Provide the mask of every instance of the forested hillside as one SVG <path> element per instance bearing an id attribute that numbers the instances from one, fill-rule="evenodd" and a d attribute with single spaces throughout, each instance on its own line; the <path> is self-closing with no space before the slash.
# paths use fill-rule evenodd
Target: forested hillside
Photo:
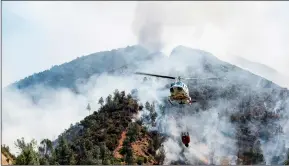
<path id="1" fill-rule="evenodd" d="M 127 46 L 129 47 L 107 51 L 99 52 L 84 56 L 78 58 L 69 62 L 60 65 L 56 65 L 47 70 L 37 73 L 20 80 L 9 86 L 10 88 L 15 87 L 21 90 L 26 90 L 40 84 L 43 85 L 54 88 L 68 88 L 76 92 L 78 92 L 77 84 L 85 83 L 89 77 L 90 78 L 93 75 L 111 71 L 113 70 L 129 64 L 132 69 L 134 68 L 135 62 L 148 60 L 155 56 L 150 54 L 147 50 L 140 46 Z"/>
<path id="2" fill-rule="evenodd" d="M 74 125 L 60 135 L 57 140 L 53 140 L 45 139 L 38 143 L 34 140 L 30 142 L 26 142 L 23 138 L 16 141 L 16 145 L 20 150 L 20 154 L 15 157 L 13 161 L 15 165 L 38 164 L 44 165 L 51 164 L 69 165 L 74 164 L 78 165 L 113 164 L 163 164 L 165 157 L 165 152 L 162 143 L 166 140 L 165 136 L 157 131 L 148 131 L 143 122 L 143 119 L 153 125 L 157 116 L 159 116 L 155 110 L 155 105 L 147 102 L 144 106 L 133 99 L 131 95 L 115 90 L 114 94 L 108 96 L 104 99 L 100 97 L 99 102 L 101 108 Z M 250 133 L 246 125 L 251 120 L 261 120 L 263 125 L 268 125 L 268 121 L 279 117 L 269 113 L 268 112 L 264 118 L 241 112 L 231 115 L 231 121 L 241 128 L 237 135 L 239 148 L 239 164 L 256 164 L 264 161 L 260 146 L 256 145 L 254 140 L 256 135 Z M 135 118 L 138 113 L 147 109 L 150 113 L 147 117 L 142 117 L 140 120 Z M 173 164 L 184 164 L 182 160 L 170 162 Z M 9 153 L 9 147 L 6 146 L 1 149 L 5 149 L 5 153 Z M 263 137 L 269 136 L 275 133 L 263 133 Z M 250 103 L 244 103 L 245 105 L 250 106 Z M 284 163 L 288 163 L 289 159 Z"/>
<path id="3" fill-rule="evenodd" d="M 196 101 L 193 105 L 182 108 L 170 106 L 166 99 L 169 90 L 164 83 L 171 83 L 168 81 L 156 86 L 159 82 L 148 79 L 146 84 L 136 82 L 136 86 L 132 84 L 130 88 L 139 93 L 133 94 L 127 94 L 121 89 L 108 96 L 97 101 L 101 106 L 99 110 L 92 110 L 93 113 L 69 128 L 56 140 L 44 140 L 38 145 L 34 142 L 27 143 L 20 139 L 17 143 L 22 153 L 14 160 L 16 164 L 34 163 L 49 164 L 141 164 L 185 164 L 219 164 L 221 161 L 214 161 L 212 156 L 221 157 L 233 156 L 237 157 L 236 164 L 281 164 L 288 161 L 288 132 L 286 128 L 288 118 L 289 100 L 289 90 L 259 76 L 220 60 L 209 53 L 180 46 L 174 49 L 169 58 L 161 57 L 153 58 L 156 54 L 149 54 L 143 49 L 134 46 L 114 51 L 102 53 L 103 55 L 83 57 L 45 72 L 31 76 L 14 84 L 23 90 L 43 82 L 51 82 L 45 85 L 53 88 L 61 86 L 76 90 L 78 77 L 85 79 L 94 74 L 107 72 L 106 68 L 113 68 L 117 66 L 121 66 L 122 62 L 138 62 L 126 68 L 132 72 L 137 70 L 157 74 L 201 78 L 197 80 L 184 80 L 188 86 L 191 98 Z M 190 147 L 185 150 L 178 135 L 185 130 L 189 131 L 192 141 Z M 180 120 L 167 119 L 171 112 L 176 113 Z M 119 50 L 123 50 L 124 61 L 115 58 L 119 56 Z M 115 89 L 118 79 L 111 83 L 108 89 Z M 47 77 L 53 74 L 54 69 L 61 77 Z M 135 81 L 129 77 L 122 77 L 123 81 Z M 215 76 L 219 79 L 211 80 L 201 79 Z M 200 158 L 200 154 L 194 155 L 200 151 L 207 154 Z M 157 126 L 153 131 L 148 127 L 148 123 L 152 126 Z M 149 112 L 148 116 L 141 114 L 144 110 Z M 146 104 L 147 99 L 156 102 Z M 40 146 L 37 151 L 33 150 L 34 146 Z M 87 70 L 91 72 L 85 77 Z M 142 101 L 135 100 L 140 97 Z M 59 74 L 61 68 L 63 73 Z M 147 60 L 146 65 L 142 65 Z M 74 73 L 72 77 L 69 73 Z M 120 76 L 118 72 L 114 74 Z"/>
<path id="4" fill-rule="evenodd" d="M 142 120 L 135 120 L 134 116 L 143 109 L 143 106 L 138 104 L 132 97 L 130 94 L 126 94 L 124 91 L 120 92 L 117 89 L 114 94 L 108 96 L 104 99 L 102 97 L 99 101 L 101 108 L 95 111 L 77 124 L 73 125 L 61 135 L 55 141 L 47 139 L 42 140 L 39 145 L 34 139 L 30 142 L 25 142 L 24 138 L 16 140 L 16 143 L 21 152 L 14 161 L 14 164 L 19 165 L 28 165 L 39 164 L 43 165 L 52 164 L 68 165 L 75 164 L 89 165 L 102 164 L 162 164 L 164 157 L 164 153 L 161 144 L 164 140 L 164 137 L 157 132 L 149 132 L 146 127 L 142 125 Z M 146 102 L 146 107 L 150 110 L 152 118 L 155 115 L 154 106 Z"/>

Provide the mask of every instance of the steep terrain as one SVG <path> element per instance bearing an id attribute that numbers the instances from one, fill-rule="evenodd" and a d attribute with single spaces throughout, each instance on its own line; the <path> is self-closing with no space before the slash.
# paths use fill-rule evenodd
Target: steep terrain
<path id="1" fill-rule="evenodd" d="M 252 62 L 248 60 L 241 57 L 234 57 L 230 59 L 229 62 L 232 63 L 236 64 L 242 68 L 250 71 L 256 74 L 261 75 L 266 78 L 270 80 L 273 80 L 273 82 L 277 83 L 277 84 L 288 88 L 289 86 L 289 80 L 288 76 L 285 75 L 280 73 L 277 71 L 263 64 L 258 63 L 256 62 Z"/>
<path id="2" fill-rule="evenodd" d="M 104 102 L 100 100 L 102 106 L 98 111 L 94 111 L 93 114 L 88 116 L 79 123 L 72 126 L 62 134 L 61 134 L 57 140 L 53 141 L 45 139 L 38 146 L 38 151 L 34 150 L 36 144 L 32 142 L 27 144 L 24 140 L 17 140 L 17 145 L 21 150 L 15 161 L 15 165 L 30 164 L 56 164 L 67 165 L 74 164 L 79 165 L 90 164 L 137 164 L 158 164 L 162 162 L 164 154 L 160 154 L 156 152 L 161 145 L 163 138 L 155 132 L 150 132 L 143 126 L 141 121 L 135 121 L 133 115 L 137 114 L 143 107 L 137 103 L 137 101 L 132 98 L 130 94 L 126 95 L 124 91 L 120 92 L 117 89 L 113 95 L 109 95 Z"/>
<path id="3" fill-rule="evenodd" d="M 156 54 L 150 55 L 147 50 L 140 46 L 127 46 L 129 47 L 108 51 L 100 52 L 80 57 L 76 59 L 58 66 L 59 65 L 53 66 L 48 70 L 43 71 L 32 75 L 18 81 L 8 86 L 7 88 L 14 88 L 19 90 L 28 94 L 37 102 L 39 98 L 43 97 L 45 94 L 39 90 L 35 91 L 35 88 L 40 85 L 54 89 L 67 88 L 71 90 L 76 93 L 80 93 L 84 91 L 84 89 L 79 88 L 83 85 L 85 85 L 91 76 L 97 76 L 104 73 L 109 73 L 114 72 L 116 68 L 117 71 L 124 70 L 126 65 L 129 65 L 131 70 L 135 69 L 136 62 L 140 61 L 144 61 L 152 59 Z"/>
<path id="4" fill-rule="evenodd" d="M 203 78 L 212 77 L 218 77 L 217 81 L 201 79 L 196 81 L 185 81 L 188 85 L 191 97 L 198 101 L 191 106 L 182 108 L 172 107 L 166 100 L 164 92 L 168 91 L 165 86 L 171 80 L 148 81 L 135 87 L 135 91 L 130 95 L 126 95 L 117 91 L 105 99 L 105 105 L 103 99 L 99 101 L 101 108 L 70 128 L 54 141 L 54 150 L 48 150 L 51 152 L 42 162 L 65 164 L 118 164 L 122 163 L 131 164 L 137 163 L 156 164 L 219 164 L 229 162 L 240 164 L 282 164 L 286 160 L 289 144 L 286 126 L 288 118 L 289 100 L 289 94 L 288 90 L 277 85 L 270 81 L 228 63 L 221 61 L 209 53 L 180 46 L 174 49 L 169 58 L 158 54 L 150 54 L 141 47 L 134 46 L 123 49 L 100 53 L 96 56 L 92 55 L 80 58 L 64 65 L 59 66 L 48 71 L 31 76 L 14 84 L 13 86 L 25 91 L 34 86 L 42 83 L 53 88 L 68 87 L 78 93 L 83 93 L 78 87 L 80 77 L 83 85 L 93 74 L 101 74 L 109 69 L 118 67 L 131 62 L 124 71 L 116 70 L 110 73 L 116 75 L 125 75 L 129 77 L 135 70 L 166 75 Z M 190 133 L 192 141 L 189 148 L 184 148 L 180 142 L 180 132 L 185 130 Z M 145 103 L 144 96 L 151 95 L 150 100 L 155 102 L 151 104 L 145 104 L 145 111 L 140 111 L 140 103 Z M 176 120 L 168 120 L 166 115 L 176 113 Z M 121 56 L 123 60 L 114 58 Z M 137 120 L 134 115 L 140 115 Z M 228 161 L 223 158 L 232 158 Z M 161 81 L 161 86 L 156 85 Z M 63 159 L 63 155 L 68 157 Z M 147 85 L 150 89 L 146 90 Z"/>
<path id="5" fill-rule="evenodd" d="M 121 135 L 121 138 L 119 140 L 118 145 L 115 149 L 113 153 L 114 157 L 117 158 L 122 158 L 123 157 L 119 152 L 119 150 L 123 147 L 123 143 L 126 137 L 126 133 L 128 132 L 124 131 L 123 131 Z"/>
<path id="6" fill-rule="evenodd" d="M 220 126 L 224 131 L 219 132 L 228 135 L 232 135 L 234 145 L 236 142 L 236 147 L 231 146 L 225 147 L 220 144 L 220 148 L 227 149 L 221 153 L 234 154 L 240 159 L 237 164 L 260 164 L 264 163 L 279 164 L 285 159 L 288 146 L 288 142 L 286 142 L 287 132 L 281 129 L 286 126 L 288 118 L 288 102 L 289 94 L 287 89 L 280 87 L 272 82 L 237 67 L 221 61 L 209 54 L 201 56 L 205 53 L 198 53 L 194 50 L 183 47 L 179 47 L 173 52 L 171 56 L 179 59 L 180 63 L 185 64 L 185 61 L 194 62 L 198 62 L 194 65 L 188 64 L 187 68 L 182 71 L 187 75 L 201 78 L 215 76 L 220 77 L 219 81 L 206 81 L 188 82 L 190 89 L 190 96 L 198 101 L 194 109 L 197 111 L 207 111 L 213 114 L 218 112 L 219 117 L 219 121 L 227 120 L 226 124 L 231 124 L 233 129 Z M 192 128 L 191 131 L 201 131 L 202 130 Z M 233 141 L 228 138 L 224 140 Z M 233 152 L 237 147 L 238 151 Z M 209 137 L 205 139 L 213 139 Z M 212 140 L 206 140 L 210 142 Z"/>
<path id="7" fill-rule="evenodd" d="M 12 165 L 14 160 L 15 160 L 15 156 L 11 154 L 8 146 L 2 145 L 1 146 L 1 157 L 2 155 L 1 160 L 1 165 Z"/>
<path id="8" fill-rule="evenodd" d="M 1 165 L 12 165 L 13 160 L 9 159 L 9 157 L 6 157 L 2 152 L 1 154 L 2 158 L 1 159 Z"/>

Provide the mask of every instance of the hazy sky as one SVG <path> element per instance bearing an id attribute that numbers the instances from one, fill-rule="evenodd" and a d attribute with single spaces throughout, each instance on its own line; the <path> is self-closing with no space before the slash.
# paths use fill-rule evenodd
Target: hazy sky
<path id="1" fill-rule="evenodd" d="M 3 84 L 4 86 L 31 74 L 45 70 L 56 64 L 60 64 L 72 60 L 77 57 L 104 50 L 108 50 L 129 45 L 135 44 L 136 40 L 131 31 L 131 24 L 135 6 L 135 2 L 75 2 L 71 1 L 65 2 L 22 2 L 18 1 L 10 2 L 5 1 L 2 6 L 3 12 Z"/>
<path id="2" fill-rule="evenodd" d="M 2 28 L 3 42 L 2 46 L 3 70 L 3 86 L 37 72 L 49 69 L 52 65 L 61 64 L 80 56 L 100 51 L 108 50 L 138 43 L 139 39 L 135 34 L 137 28 L 148 25 L 149 29 L 157 32 L 149 33 L 152 41 L 159 35 L 164 45 L 163 51 L 169 53 L 172 47 L 180 44 L 192 47 L 204 49 L 213 53 L 219 57 L 225 57 L 236 55 L 268 65 L 284 73 L 289 70 L 289 50 L 288 46 L 289 40 L 289 25 L 288 2 L 162 2 L 154 2 L 154 5 L 138 6 L 137 2 L 99 2 L 95 1 L 87 2 L 77 2 L 73 1 L 61 2 L 35 2 L 31 1 L 23 2 L 19 1 L 9 2 L 2 2 Z M 148 20 L 152 20 L 160 24 L 159 30 L 149 26 Z M 143 4 L 152 2 L 142 2 Z"/>

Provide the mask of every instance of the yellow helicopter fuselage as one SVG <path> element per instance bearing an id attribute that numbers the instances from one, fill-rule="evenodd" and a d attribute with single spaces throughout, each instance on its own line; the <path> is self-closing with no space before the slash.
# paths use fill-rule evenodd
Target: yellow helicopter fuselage
<path id="1" fill-rule="evenodd" d="M 171 84 L 170 91 L 170 95 L 169 97 L 171 101 L 175 101 L 180 102 L 186 104 L 190 103 L 191 99 L 189 96 L 189 92 L 188 88 L 183 82 L 179 81 L 177 82 L 175 82 Z"/>

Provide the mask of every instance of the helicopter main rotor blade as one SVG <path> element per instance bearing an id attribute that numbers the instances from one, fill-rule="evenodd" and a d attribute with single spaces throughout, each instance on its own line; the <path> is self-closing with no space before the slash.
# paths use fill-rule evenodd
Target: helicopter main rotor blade
<path id="1" fill-rule="evenodd" d="M 172 79 L 176 79 L 176 77 L 166 76 L 154 74 L 144 73 L 140 72 L 136 72 L 135 74 L 142 75 L 152 76 L 156 77 L 165 78 Z"/>

